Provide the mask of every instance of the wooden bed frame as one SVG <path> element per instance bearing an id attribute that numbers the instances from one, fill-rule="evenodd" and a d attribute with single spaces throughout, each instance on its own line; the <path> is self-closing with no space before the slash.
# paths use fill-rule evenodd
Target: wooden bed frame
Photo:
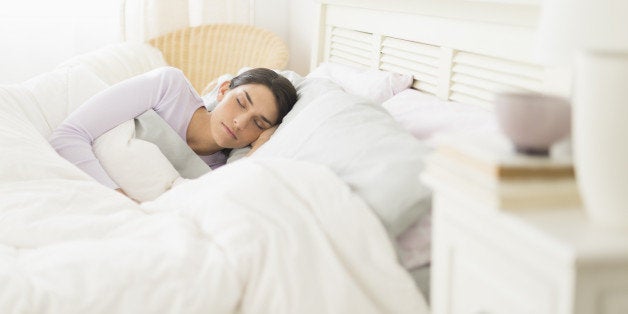
<path id="1" fill-rule="evenodd" d="M 403 0 L 392 3 L 381 1 L 338 0 L 321 1 L 319 6 L 318 25 L 312 55 L 311 67 L 315 68 L 322 62 L 334 62 L 401 73 L 411 73 L 414 77 L 413 88 L 446 100 L 478 105 L 491 109 L 495 93 L 513 91 L 525 91 L 568 95 L 570 84 L 570 70 L 542 66 L 535 61 L 535 34 L 540 8 L 533 0 L 502 0 L 484 1 L 462 0 Z"/>

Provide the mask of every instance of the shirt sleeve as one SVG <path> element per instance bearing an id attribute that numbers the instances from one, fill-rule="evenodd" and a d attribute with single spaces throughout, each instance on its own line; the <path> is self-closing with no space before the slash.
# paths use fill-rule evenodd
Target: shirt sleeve
<path id="1" fill-rule="evenodd" d="M 120 188 L 106 172 L 93 152 L 92 145 L 94 139 L 124 122 L 135 118 L 151 108 L 162 115 L 171 115 L 176 105 L 176 94 L 180 92 L 182 88 L 189 89 L 187 81 L 180 70 L 168 67 L 164 67 L 139 75 L 116 84 L 93 96 L 68 116 L 52 134 L 49 141 L 54 149 L 63 157 L 103 184 L 113 189 Z"/>

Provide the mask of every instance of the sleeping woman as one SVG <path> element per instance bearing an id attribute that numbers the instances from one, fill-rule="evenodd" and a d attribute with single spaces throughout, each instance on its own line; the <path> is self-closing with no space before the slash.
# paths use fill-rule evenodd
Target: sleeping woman
<path id="1" fill-rule="evenodd" d="M 219 86 L 217 97 L 218 105 L 212 112 L 206 109 L 203 101 L 180 70 L 172 67 L 162 67 L 116 84 L 93 96 L 69 115 L 51 135 L 50 143 L 59 154 L 104 185 L 123 193 L 119 186 L 112 180 L 94 154 L 92 147 L 93 141 L 101 135 L 126 121 L 133 119 L 152 109 L 157 113 L 206 164 L 213 169 L 225 164 L 227 156 L 223 150 L 246 147 L 251 144 L 253 151 L 267 140 L 286 114 L 290 111 L 297 99 L 296 90 L 289 80 L 272 70 L 261 68 L 257 68 L 244 72 Z"/>

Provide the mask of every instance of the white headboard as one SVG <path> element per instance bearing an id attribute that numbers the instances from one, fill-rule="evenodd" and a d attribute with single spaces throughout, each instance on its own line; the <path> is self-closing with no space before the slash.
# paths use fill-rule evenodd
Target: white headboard
<path id="1" fill-rule="evenodd" d="M 399 0 L 395 1 L 359 0 L 322 0 L 319 7 L 318 30 L 311 64 L 313 68 L 326 61 L 373 68 L 400 73 L 410 73 L 415 77 L 413 88 L 443 99 L 478 105 L 489 108 L 496 93 L 507 91 L 530 91 L 565 95 L 569 94 L 569 72 L 564 69 L 543 67 L 535 62 L 534 53 L 536 27 L 539 11 L 538 0 Z"/>

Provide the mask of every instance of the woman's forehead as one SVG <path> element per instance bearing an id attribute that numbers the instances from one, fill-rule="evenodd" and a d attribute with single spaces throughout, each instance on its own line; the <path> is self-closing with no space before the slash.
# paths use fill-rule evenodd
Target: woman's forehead
<path id="1" fill-rule="evenodd" d="M 266 86 L 261 84 L 244 84 L 237 87 L 236 90 L 246 91 L 250 93 L 261 94 L 265 94 L 272 97 L 272 93 L 270 89 Z"/>

